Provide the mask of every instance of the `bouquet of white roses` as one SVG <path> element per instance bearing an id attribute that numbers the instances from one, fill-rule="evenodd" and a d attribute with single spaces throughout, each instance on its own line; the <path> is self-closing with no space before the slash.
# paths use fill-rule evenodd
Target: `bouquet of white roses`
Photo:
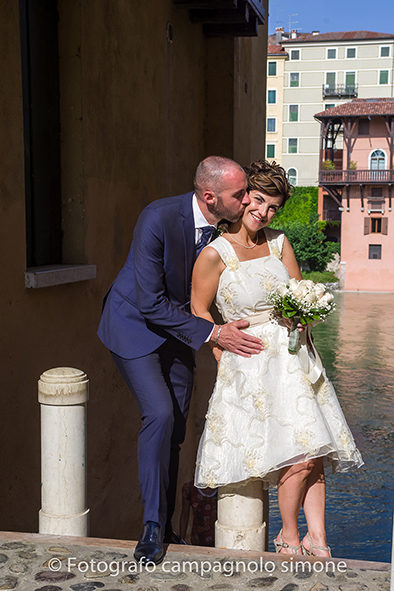
<path id="1" fill-rule="evenodd" d="M 302 280 L 290 279 L 289 284 L 281 283 L 269 294 L 269 300 L 273 305 L 276 312 L 280 313 L 283 317 L 291 319 L 293 322 L 289 340 L 289 352 L 296 352 L 298 348 L 298 334 L 297 324 L 300 322 L 303 326 L 318 320 L 324 320 L 331 311 L 335 309 L 334 296 L 327 289 L 325 285 L 321 283 L 315 283 L 310 280 Z"/>

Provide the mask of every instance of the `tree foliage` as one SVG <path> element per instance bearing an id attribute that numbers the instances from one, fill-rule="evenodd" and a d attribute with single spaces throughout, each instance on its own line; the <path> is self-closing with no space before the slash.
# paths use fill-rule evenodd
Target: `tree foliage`
<path id="1" fill-rule="evenodd" d="M 319 271 L 325 271 L 328 262 L 332 259 L 334 253 L 339 251 L 339 244 L 327 241 L 324 231 L 326 223 L 318 220 L 317 208 L 318 204 L 318 187 L 297 187 L 291 197 L 276 215 L 271 226 L 284 231 L 294 250 L 296 258 L 302 270 Z"/>

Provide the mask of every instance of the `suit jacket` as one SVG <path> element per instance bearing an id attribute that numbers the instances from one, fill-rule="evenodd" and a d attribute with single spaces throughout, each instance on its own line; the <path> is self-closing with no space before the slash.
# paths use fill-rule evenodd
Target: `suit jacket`
<path id="1" fill-rule="evenodd" d="M 119 273 L 106 297 L 98 333 L 99 337 L 106 347 L 121 357 L 130 359 L 143 356 L 155 350 L 169 338 L 175 337 L 196 350 L 204 343 L 213 327 L 212 323 L 204 319 L 196 317 L 186 310 L 190 298 L 191 278 L 195 255 L 195 231 L 192 207 L 192 192 L 187 194 L 154 201 L 143 210 L 139 217 L 135 228 L 132 242 L 126 263 Z"/>

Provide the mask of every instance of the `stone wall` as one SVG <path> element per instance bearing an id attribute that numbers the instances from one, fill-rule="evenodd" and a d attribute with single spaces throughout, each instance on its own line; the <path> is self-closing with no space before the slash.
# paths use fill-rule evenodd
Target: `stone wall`
<path id="1" fill-rule="evenodd" d="M 261 26 L 258 38 L 233 39 L 229 37 L 207 39 L 203 34 L 201 25 L 190 23 L 187 11 L 177 8 L 172 0 L 135 2 L 124 0 L 59 0 L 59 57 L 63 263 L 97 264 L 97 280 L 39 289 L 25 289 L 24 280 L 26 261 L 23 110 L 18 0 L 0 0 L 0 178 L 2 279 L 0 283 L 2 384 L 1 472 L 2 476 L 0 521 L 2 530 L 37 531 L 40 502 L 40 450 L 37 381 L 41 372 L 55 366 L 69 366 L 83 369 L 90 377 L 91 392 L 88 410 L 88 488 L 92 535 L 115 538 L 133 538 L 139 535 L 141 511 L 137 477 L 136 444 L 139 421 L 136 404 L 123 384 L 108 353 L 96 337 L 102 298 L 125 260 L 138 214 L 149 201 L 190 190 L 195 165 L 210 152 L 237 158 L 242 164 L 264 155 L 266 28 Z M 214 365 L 203 351 L 199 359 L 198 389 L 192 405 L 187 440 L 182 453 L 181 483 L 192 476 L 195 450 L 212 384 Z"/>

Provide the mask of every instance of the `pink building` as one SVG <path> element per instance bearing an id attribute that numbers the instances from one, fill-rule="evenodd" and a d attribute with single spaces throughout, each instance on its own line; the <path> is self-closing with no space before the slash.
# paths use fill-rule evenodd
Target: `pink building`
<path id="1" fill-rule="evenodd" d="M 393 160 L 394 152 L 394 98 L 372 99 L 354 99 L 354 100 L 316 114 L 315 118 L 321 122 L 321 138 L 319 184 L 319 211 L 320 219 L 340 222 L 339 228 L 331 223 L 331 239 L 341 238 L 341 285 L 346 290 L 383 291 L 394 291 L 394 217 L 392 211 L 392 186 L 394 182 Z"/>

